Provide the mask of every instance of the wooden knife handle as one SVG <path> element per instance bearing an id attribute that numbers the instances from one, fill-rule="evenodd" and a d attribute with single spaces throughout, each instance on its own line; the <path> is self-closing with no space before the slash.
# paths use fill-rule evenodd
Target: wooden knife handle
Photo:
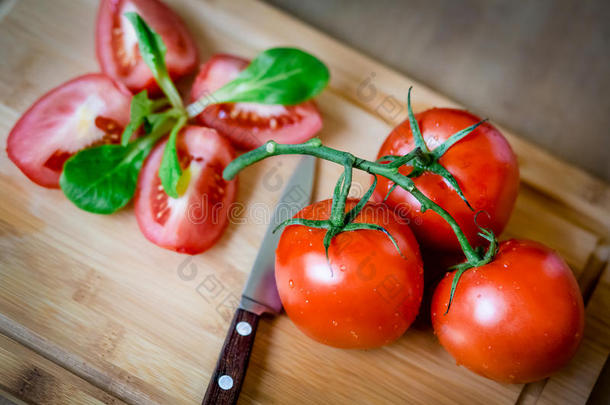
<path id="1" fill-rule="evenodd" d="M 211 378 L 201 405 L 215 405 L 236 404 L 246 372 L 255 337 L 259 316 L 255 314 L 242 309 L 238 308 L 235 314 L 225 340 L 214 372 Z"/>

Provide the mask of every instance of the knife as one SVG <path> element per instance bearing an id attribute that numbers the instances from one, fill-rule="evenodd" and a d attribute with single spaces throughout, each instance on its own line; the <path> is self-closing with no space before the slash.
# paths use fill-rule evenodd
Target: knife
<path id="1" fill-rule="evenodd" d="M 297 165 L 282 193 L 281 197 L 274 210 L 271 222 L 265 234 L 230 327 L 225 340 L 217 363 L 207 388 L 202 405 L 236 404 L 246 372 L 259 319 L 263 314 L 278 315 L 282 308 L 275 281 L 274 267 L 275 263 L 275 252 L 282 231 L 272 233 L 275 228 L 310 203 L 314 176 L 315 160 L 312 156 L 304 156 Z"/>

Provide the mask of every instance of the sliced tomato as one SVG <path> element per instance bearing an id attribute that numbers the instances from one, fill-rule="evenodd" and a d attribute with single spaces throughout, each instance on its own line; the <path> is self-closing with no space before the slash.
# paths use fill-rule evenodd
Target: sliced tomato
<path id="1" fill-rule="evenodd" d="M 118 143 L 124 127 L 129 121 L 131 95 L 127 89 L 104 74 L 89 74 L 78 77 L 55 88 L 36 101 L 22 116 L 12 129 L 7 140 L 7 153 L 9 157 L 24 174 L 34 182 L 44 187 L 55 188 L 59 187 L 59 178 L 65 161 L 76 152 L 84 148 L 109 143 Z"/>
<path id="2" fill-rule="evenodd" d="M 236 179 L 228 182 L 222 178 L 223 169 L 234 159 L 234 152 L 229 142 L 212 129 L 196 126 L 189 126 L 182 130 L 177 139 L 178 156 L 184 173 L 178 188 L 181 196 L 175 199 L 170 197 L 164 192 L 158 173 L 166 141 L 158 144 L 147 159 L 140 173 L 135 196 L 135 212 L 140 229 L 149 240 L 162 247 L 183 253 L 194 254 L 200 253 L 212 246 L 221 235 L 227 224 L 231 206 L 234 201 L 237 187 Z"/>
<path id="3" fill-rule="evenodd" d="M 101 0 L 98 13 L 96 27 L 96 52 L 102 71 L 124 84 L 135 93 L 145 89 L 156 91 L 158 87 L 150 70 L 140 56 L 136 34 L 131 24 L 124 15 L 127 12 L 136 12 L 161 36 L 167 48 L 165 58 L 169 73 L 173 79 L 177 79 L 194 71 L 198 63 L 198 53 L 195 43 L 183 22 L 174 12 L 159 0 Z"/>
<path id="4" fill-rule="evenodd" d="M 314 101 L 308 101 L 294 106 L 270 105 L 251 103 L 229 103 L 210 105 L 198 116 L 198 120 L 204 125 L 215 129 L 230 139 L 234 146 L 244 149 L 253 149 L 272 139 L 282 143 L 299 143 L 311 138 L 322 128 L 322 119 Z M 201 67 L 191 91 L 191 100 L 193 101 L 210 94 L 238 76 L 239 72 L 248 66 L 249 61 L 232 55 L 219 54 L 214 56 Z"/>

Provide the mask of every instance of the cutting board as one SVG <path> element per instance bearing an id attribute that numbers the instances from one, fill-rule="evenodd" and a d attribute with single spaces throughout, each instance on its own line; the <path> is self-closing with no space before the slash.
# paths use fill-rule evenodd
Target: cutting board
<path id="1" fill-rule="evenodd" d="M 262 162 L 242 173 L 237 201 L 242 204 L 220 242 L 206 253 L 193 257 L 167 251 L 150 244 L 139 232 L 131 206 L 112 216 L 98 216 L 75 209 L 58 190 L 47 190 L 30 183 L 9 161 L 3 150 L 0 163 L 0 391 L 11 399 L 37 403 L 76 403 L 199 404 L 211 374 L 233 312 L 280 189 L 296 162 L 295 157 L 279 157 Z M 587 324 L 584 342 L 571 364 L 547 380 L 527 385 L 501 384 L 482 378 L 455 364 L 434 337 L 429 326 L 421 321 L 394 344 L 373 351 L 340 350 L 320 345 L 303 336 L 285 315 L 261 321 L 240 403 L 266 404 L 499 403 L 584 403 L 592 390 L 610 350 L 610 269 L 607 264 L 610 229 L 610 187 L 504 130 L 520 161 L 522 184 L 516 208 L 503 238 L 517 236 L 539 240 L 558 250 L 574 270 L 587 301 Z M 406 117 L 404 102 L 408 87 L 414 85 L 414 109 L 419 110 L 434 106 L 457 106 L 453 102 L 266 5 L 252 0 L 227 1 L 167 0 L 184 19 L 197 39 L 203 60 L 216 51 L 252 57 L 259 51 L 277 45 L 299 46 L 313 53 L 329 65 L 332 76 L 330 87 L 317 99 L 325 120 L 320 136 L 326 144 L 371 159 L 391 128 Z M 0 2 L 0 133 L 2 144 L 18 116 L 44 91 L 78 74 L 97 70 L 93 46 L 96 0 L 5 0 Z M 319 161 L 314 199 L 328 198 L 341 168 Z M 369 178 L 361 173 L 355 179 L 357 192 L 368 186 Z"/>

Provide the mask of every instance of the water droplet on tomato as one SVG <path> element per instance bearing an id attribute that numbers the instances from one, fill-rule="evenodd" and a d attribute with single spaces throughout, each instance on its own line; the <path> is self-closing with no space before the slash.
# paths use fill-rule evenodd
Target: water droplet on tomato
<path id="1" fill-rule="evenodd" d="M 339 269 L 342 271 L 345 271 L 346 270 L 346 266 L 345 265 L 341 265 Z"/>
<path id="2" fill-rule="evenodd" d="M 310 302 L 309 301 L 307 298 L 305 301 L 306 304 Z"/>
<path id="3" fill-rule="evenodd" d="M 503 266 L 504 268 L 508 268 L 508 264 L 504 263 Z"/>
<path id="4" fill-rule="evenodd" d="M 492 348 L 492 347 L 490 344 L 488 347 L 488 350 L 491 350 Z"/>
<path id="5" fill-rule="evenodd" d="M 333 327 L 334 325 L 335 327 L 338 326 L 338 322 L 336 320 L 332 320 Z"/>
<path id="6" fill-rule="evenodd" d="M 294 284 L 293 280 L 289 280 L 289 286 L 290 288 L 294 288 Z"/>
<path id="7" fill-rule="evenodd" d="M 350 334 L 356 339 L 358 339 L 358 336 L 356 332 L 352 330 L 351 329 Z"/>

